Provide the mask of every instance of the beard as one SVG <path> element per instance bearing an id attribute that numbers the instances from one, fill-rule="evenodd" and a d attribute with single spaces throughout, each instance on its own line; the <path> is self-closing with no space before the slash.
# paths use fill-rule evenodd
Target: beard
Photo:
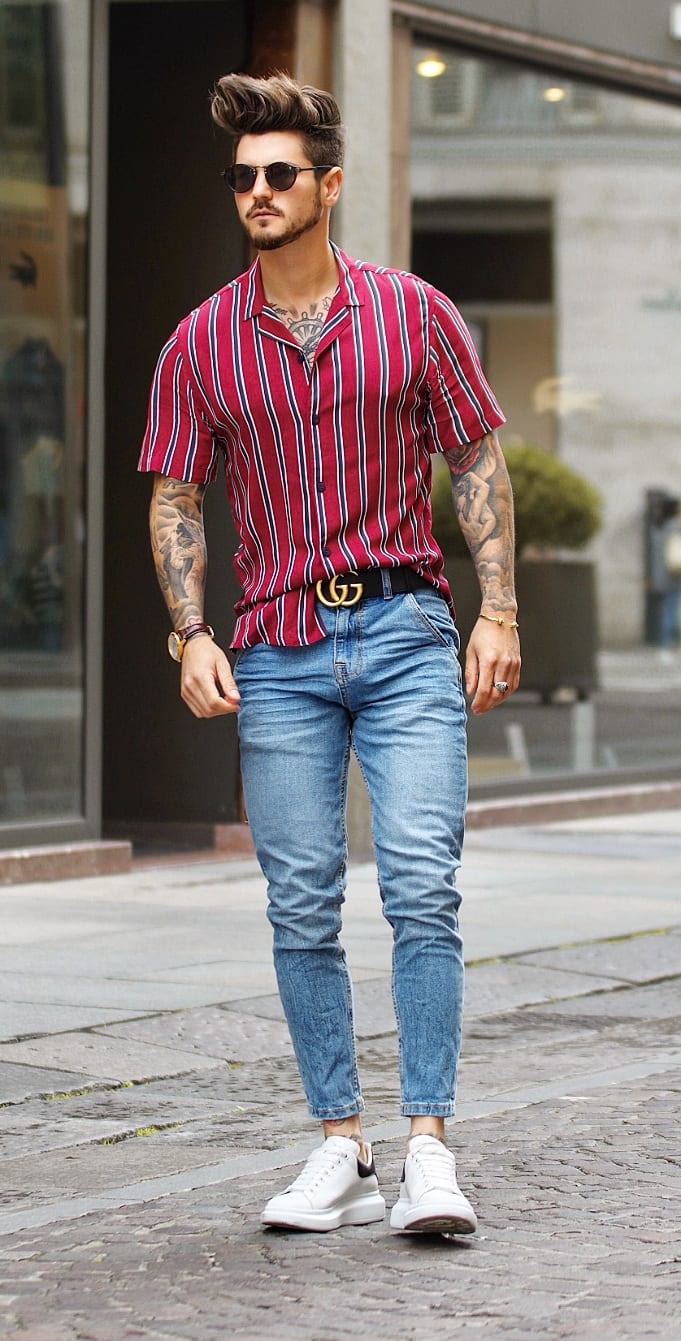
<path id="1" fill-rule="evenodd" d="M 282 232 L 277 235 L 266 233 L 259 235 L 253 232 L 247 219 L 244 223 L 250 242 L 257 251 L 267 251 L 279 249 L 295 241 L 318 224 L 322 216 L 323 210 L 321 200 L 321 193 L 318 189 L 311 211 L 307 218 L 301 222 L 291 224 Z"/>

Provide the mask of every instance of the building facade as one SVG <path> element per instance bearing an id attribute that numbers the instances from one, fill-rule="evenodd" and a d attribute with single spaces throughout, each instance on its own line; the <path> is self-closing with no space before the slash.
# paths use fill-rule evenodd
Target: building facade
<path id="1" fill-rule="evenodd" d="M 349 142 L 343 198 L 334 226 L 336 240 L 355 256 L 415 269 L 452 294 L 469 321 L 508 417 L 506 441 L 533 441 L 580 469 L 604 495 L 606 522 L 589 553 L 597 567 L 601 637 L 607 646 L 640 644 L 646 634 L 644 518 L 649 491 L 681 496 L 681 286 L 681 6 L 520 0 L 516 3 L 326 0 L 15 0 L 0 9 L 0 847 L 129 834 L 142 827 L 178 833 L 238 818 L 238 763 L 234 722 L 195 723 L 178 701 L 176 677 L 165 652 L 166 617 L 149 563 L 146 518 L 149 485 L 133 472 L 157 350 L 182 315 L 249 260 L 218 174 L 227 149 L 210 127 L 207 91 L 225 70 L 287 68 L 300 79 L 334 88 L 343 109 Z M 217 487 L 208 501 L 210 619 L 226 639 L 236 592 L 230 561 L 233 544 Z"/>

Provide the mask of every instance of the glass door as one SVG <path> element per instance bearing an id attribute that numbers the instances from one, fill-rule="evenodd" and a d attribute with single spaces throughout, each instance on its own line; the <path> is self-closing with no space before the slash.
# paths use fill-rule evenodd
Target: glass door
<path id="1" fill-rule="evenodd" d="M 83 656 L 84 494 L 86 338 L 85 279 L 88 202 L 88 114 L 90 13 L 88 0 L 63 0 L 60 4 L 7 3 L 0 10 L 0 827 L 78 819 L 83 813 L 84 660 Z"/>

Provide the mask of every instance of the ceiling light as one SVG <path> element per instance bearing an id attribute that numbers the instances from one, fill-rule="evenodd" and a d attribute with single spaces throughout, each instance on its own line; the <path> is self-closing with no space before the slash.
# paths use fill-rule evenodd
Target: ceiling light
<path id="1" fill-rule="evenodd" d="M 566 95 L 566 89 L 560 86 L 550 86 L 544 90 L 543 95 L 544 100 L 551 103 L 556 103 L 562 101 Z"/>
<path id="2" fill-rule="evenodd" d="M 416 66 L 416 71 L 421 77 L 428 78 L 434 78 L 443 74 L 446 68 L 446 64 L 437 53 L 431 53 L 419 61 Z"/>

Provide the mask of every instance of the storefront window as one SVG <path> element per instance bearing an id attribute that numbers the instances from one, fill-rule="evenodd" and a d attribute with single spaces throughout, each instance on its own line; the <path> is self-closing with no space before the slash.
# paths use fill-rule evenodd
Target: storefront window
<path id="1" fill-rule="evenodd" d="M 86 0 L 65 0 L 54 4 L 7 3 L 0 12 L 0 825 L 81 816 L 83 807 L 83 482 L 85 393 L 85 263 L 86 259 L 89 6 Z"/>
<path id="2" fill-rule="evenodd" d="M 563 542 L 529 544 L 519 556 L 520 620 L 527 657 L 525 689 L 500 712 L 470 722 L 473 785 L 528 784 L 565 774 L 677 769 L 681 761 L 678 726 L 681 691 L 679 636 L 680 574 L 664 566 L 666 532 L 678 525 L 681 482 L 681 160 L 678 153 L 681 107 L 499 59 L 486 58 L 421 40 L 413 48 L 411 151 L 412 268 L 452 296 L 465 316 L 508 421 L 500 436 L 505 450 L 529 445 L 564 463 L 601 494 L 602 524 L 585 549 L 573 551 Z M 583 577 L 594 591 L 590 606 L 572 599 Z M 590 639 L 592 667 L 582 673 Z M 559 566 L 564 586 L 550 587 Z"/>

